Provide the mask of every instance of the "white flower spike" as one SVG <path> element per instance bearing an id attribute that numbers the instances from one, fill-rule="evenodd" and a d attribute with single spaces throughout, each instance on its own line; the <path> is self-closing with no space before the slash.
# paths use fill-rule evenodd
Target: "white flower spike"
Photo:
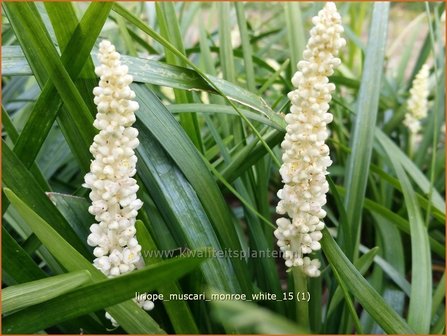
<path id="1" fill-rule="evenodd" d="M 137 159 L 133 150 L 138 146 L 138 131 L 131 126 L 135 120 L 135 111 L 139 108 L 138 103 L 132 100 L 136 96 L 129 86 L 133 79 L 128 73 L 127 66 L 120 64 L 120 56 L 109 41 L 101 41 L 98 58 L 102 62 L 95 70 L 96 74 L 100 77 L 99 86 L 94 89 L 94 100 L 98 111 L 94 125 L 99 131 L 89 149 L 94 158 L 91 164 L 91 171 L 85 177 L 84 187 L 91 189 L 90 196 L 92 203 L 89 210 L 99 224 L 93 224 L 90 228 L 91 233 L 88 238 L 88 244 L 95 247 L 94 252 L 95 258 L 94 265 L 106 275 L 115 276 L 132 271 L 140 260 L 141 247 L 135 239 L 135 222 L 137 213 L 143 204 L 137 197 L 136 193 L 139 188 L 134 178 Z"/>
<path id="2" fill-rule="evenodd" d="M 322 236 L 321 230 L 325 227 L 322 220 L 327 214 L 322 208 L 326 202 L 326 194 L 329 188 L 326 179 L 327 169 L 332 163 L 329 154 L 329 147 L 324 143 L 329 133 L 326 125 L 332 121 L 332 114 L 328 113 L 331 92 L 335 90 L 335 85 L 329 82 L 328 77 L 332 75 L 335 67 L 339 66 L 341 62 L 338 56 L 339 50 L 347 43 L 341 36 L 343 29 L 340 16 L 334 3 L 328 2 L 322 10 L 312 20 L 314 26 L 310 32 L 310 38 L 303 54 L 303 60 L 298 63 L 298 70 L 292 78 L 292 84 L 297 89 L 287 94 L 292 104 L 290 111 L 285 117 L 287 125 L 285 138 L 281 145 L 283 152 L 282 158 L 283 162 L 280 172 L 284 186 L 278 193 L 280 200 L 276 209 L 278 214 L 287 216 L 277 219 L 278 228 L 274 232 L 287 267 L 301 267 L 304 273 L 312 277 L 320 276 L 320 263 L 318 259 L 311 260 L 307 255 L 321 248 L 319 241 Z"/>
<path id="3" fill-rule="evenodd" d="M 407 103 L 408 112 L 405 116 L 404 125 L 407 126 L 413 138 L 416 139 L 419 132 L 421 128 L 420 120 L 424 119 L 427 115 L 428 109 L 428 100 L 429 90 L 428 86 L 429 70 L 429 66 L 426 64 L 424 64 L 421 69 L 415 77 L 412 84 L 412 88 L 410 90 L 410 97 Z"/>
<path id="4" fill-rule="evenodd" d="M 90 228 L 91 233 L 88 237 L 87 243 L 94 248 L 94 265 L 106 275 L 111 277 L 130 272 L 144 265 L 141 253 L 141 248 L 135 236 L 136 232 L 135 223 L 138 211 L 143 205 L 142 201 L 137 198 L 138 185 L 133 177 L 136 173 L 136 165 L 137 159 L 134 150 L 139 144 L 137 129 L 130 126 L 136 121 L 135 112 L 139 107 L 138 103 L 134 100 L 135 94 L 129 86 L 133 79 L 128 73 L 128 68 L 120 63 L 120 55 L 109 41 L 104 40 L 100 43 L 98 57 L 101 64 L 95 68 L 96 74 L 100 77 L 99 86 L 94 88 L 94 102 L 97 106 L 97 114 L 93 125 L 100 131 L 94 138 L 90 151 L 94 158 L 90 167 L 91 171 L 85 175 L 84 187 L 91 189 L 89 196 L 92 202 L 89 211 L 98 223 L 92 224 Z M 106 316 L 117 325 L 108 313 Z M 139 302 L 140 306 L 144 306 L 146 302 Z"/>

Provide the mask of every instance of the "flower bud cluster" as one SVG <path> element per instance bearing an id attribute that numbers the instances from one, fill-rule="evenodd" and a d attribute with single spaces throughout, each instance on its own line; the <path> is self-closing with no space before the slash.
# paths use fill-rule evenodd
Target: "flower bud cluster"
<path id="1" fill-rule="evenodd" d="M 404 125 L 408 127 L 409 130 L 412 135 L 417 135 L 421 128 L 420 120 L 425 118 L 427 116 L 428 108 L 428 100 L 429 90 L 428 86 L 429 70 L 429 66 L 426 64 L 424 64 L 421 69 L 415 77 L 412 86 L 410 90 L 410 97 L 407 103 L 408 112 L 406 113 L 404 121 Z"/>
<path id="2" fill-rule="evenodd" d="M 135 112 L 139 107 L 138 103 L 134 100 L 135 94 L 129 86 L 133 79 L 128 73 L 128 67 L 120 64 L 120 55 L 109 41 L 104 40 L 100 44 L 98 59 L 102 63 L 94 69 L 96 73 L 100 78 L 99 85 L 93 89 L 94 102 L 97 106 L 97 114 L 93 126 L 99 130 L 89 150 L 95 159 L 91 162 L 90 172 L 86 173 L 84 187 L 91 189 L 89 196 L 92 202 L 88 210 L 94 216 L 97 222 L 91 225 L 87 243 L 94 247 L 94 266 L 111 278 L 131 271 L 144 265 L 141 253 L 141 247 L 136 238 L 135 222 L 138 211 L 143 205 L 142 201 L 137 198 L 137 192 L 139 188 L 135 179 L 137 158 L 134 151 L 139 144 L 137 129 L 130 126 L 136 121 Z M 142 302 L 139 305 L 149 307 L 150 303 Z"/>
<path id="3" fill-rule="evenodd" d="M 329 188 L 326 179 L 327 169 L 332 163 L 329 154 L 329 147 L 324 143 L 328 135 L 327 124 L 333 120 L 332 114 L 328 113 L 331 96 L 331 92 L 335 90 L 335 84 L 329 83 L 328 76 L 332 75 L 335 67 L 339 66 L 341 62 L 337 55 L 346 42 L 341 36 L 343 29 L 340 16 L 334 3 L 329 2 L 312 20 L 314 26 L 310 32 L 310 38 L 303 54 L 303 60 L 298 63 L 298 70 L 292 79 L 292 84 L 297 89 L 287 94 L 292 104 L 290 111 L 285 117 L 287 124 L 285 138 L 281 145 L 283 152 L 282 159 L 283 163 L 280 172 L 284 186 L 278 193 L 280 200 L 276 209 L 278 214 L 288 216 L 277 219 L 278 228 L 274 232 L 288 268 L 297 266 L 302 268 L 303 272 L 309 276 L 319 276 L 320 263 L 318 259 L 311 260 L 308 256 L 304 256 L 320 249 L 321 231 L 324 227 L 323 219 L 327 214 L 322 208 L 326 202 L 326 194 Z"/>
<path id="4" fill-rule="evenodd" d="M 85 176 L 85 187 L 92 189 L 89 196 L 93 204 L 89 207 L 89 211 L 99 223 L 91 225 L 90 229 L 91 233 L 88 237 L 88 244 L 95 247 L 94 252 L 95 258 L 94 263 L 105 275 L 115 276 L 132 271 L 140 260 L 141 247 L 135 237 L 135 218 L 143 203 L 137 198 L 136 192 L 139 188 L 134 178 L 137 159 L 133 150 L 138 146 L 138 130 L 130 126 L 135 120 L 135 112 L 139 107 L 137 102 L 130 100 L 135 98 L 135 94 L 129 86 L 133 79 L 128 73 L 127 66 L 120 65 L 120 56 L 109 41 L 102 41 L 100 45 L 99 56 L 101 63 L 95 70 L 96 74 L 100 77 L 99 86 L 94 88 L 94 101 L 97 106 L 98 113 L 93 125 L 99 130 L 90 149 L 94 158 L 90 167 L 91 171 Z"/>

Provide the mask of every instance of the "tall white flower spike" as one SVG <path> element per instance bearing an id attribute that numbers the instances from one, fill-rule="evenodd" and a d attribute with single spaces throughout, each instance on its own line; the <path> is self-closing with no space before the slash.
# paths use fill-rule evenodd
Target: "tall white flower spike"
<path id="1" fill-rule="evenodd" d="M 87 243 L 94 247 L 94 265 L 106 275 L 111 277 L 130 272 L 144 265 L 141 253 L 141 247 L 136 238 L 135 222 L 138 211 L 143 205 L 142 201 L 137 198 L 138 185 L 133 177 L 136 173 L 136 165 L 137 159 L 134 150 L 139 144 L 137 129 L 130 126 L 136 121 L 135 112 L 140 107 L 134 99 L 136 94 L 128 87 L 133 80 L 126 65 L 121 65 L 120 55 L 109 41 L 103 40 L 100 44 L 98 57 L 101 64 L 95 68 L 96 74 L 100 77 L 99 86 L 94 88 L 94 102 L 97 106 L 97 114 L 93 125 L 100 131 L 94 138 L 90 151 L 94 158 L 90 167 L 90 172 L 86 173 L 84 187 L 91 189 L 89 196 L 92 202 L 89 211 L 98 223 L 92 224 L 90 228 L 91 233 L 88 237 Z M 153 302 L 139 302 L 140 306 L 153 309 Z M 106 314 L 113 324 L 118 325 L 110 315 Z"/>
<path id="2" fill-rule="evenodd" d="M 277 239 L 277 243 L 281 250 L 287 267 L 301 267 L 304 273 L 312 277 L 320 276 L 320 263 L 318 259 L 311 260 L 307 255 L 321 248 L 319 241 L 322 236 L 321 230 L 325 227 L 322 219 L 326 216 L 326 212 L 322 209 L 326 202 L 326 194 L 329 188 L 326 179 L 327 169 L 332 163 L 329 154 L 329 147 L 324 143 L 329 134 L 326 125 L 332 121 L 332 114 L 328 113 L 331 92 L 335 90 L 335 84 L 329 83 L 328 76 L 332 76 L 334 67 L 339 66 L 341 62 L 337 55 L 346 42 L 341 36 L 343 29 L 340 16 L 334 3 L 328 2 L 322 10 L 312 20 L 314 26 L 310 32 L 310 38 L 303 53 L 303 60 L 298 63 L 298 70 L 292 78 L 292 84 L 297 89 L 287 94 L 292 104 L 290 111 L 285 117 L 287 125 L 285 138 L 281 145 L 283 152 L 282 158 L 283 162 L 280 172 L 284 186 L 278 193 L 280 200 L 276 209 L 278 214 L 287 216 L 278 219 L 276 222 L 278 226 L 274 233 Z"/>
<path id="3" fill-rule="evenodd" d="M 421 128 L 420 120 L 424 119 L 427 115 L 428 109 L 428 100 L 429 90 L 428 86 L 429 70 L 429 66 L 426 64 L 424 64 L 421 69 L 415 77 L 412 84 L 412 88 L 410 90 L 410 97 L 407 103 L 408 112 L 406 113 L 404 121 L 404 125 L 407 126 L 413 138 L 416 139 L 419 132 Z"/>

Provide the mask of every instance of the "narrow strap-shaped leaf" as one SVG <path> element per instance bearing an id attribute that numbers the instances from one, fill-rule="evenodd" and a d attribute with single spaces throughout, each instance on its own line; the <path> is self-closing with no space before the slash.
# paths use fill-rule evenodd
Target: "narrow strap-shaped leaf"
<path id="1" fill-rule="evenodd" d="M 446 301 L 445 300 L 446 289 L 445 270 L 434 292 L 432 306 L 432 318 L 433 318 L 438 310 L 439 306 L 442 306 L 442 303 Z"/>
<path id="2" fill-rule="evenodd" d="M 408 326 L 408 325 L 393 309 L 388 306 L 384 300 L 358 271 L 341 250 L 332 237 L 326 227 L 323 231 L 323 237 L 321 241 L 322 245 L 323 251 L 327 258 L 331 267 L 337 269 L 341 279 L 347 284 L 349 290 L 363 307 L 385 331 L 390 334 L 415 334 L 414 330 Z"/>
<path id="3" fill-rule="evenodd" d="M 357 333 L 362 334 L 363 334 L 363 330 L 358 316 L 354 306 L 353 301 L 350 296 L 347 286 L 341 278 L 340 274 L 339 276 L 339 272 L 335 267 L 332 269 L 335 277 L 342 291 L 350 314 L 354 322 L 355 328 Z"/>
<path id="4" fill-rule="evenodd" d="M 252 92 L 256 92 L 256 86 L 255 73 L 253 63 L 253 53 L 248 30 L 247 22 L 245 16 L 245 10 L 243 2 L 236 2 L 234 3 L 236 10 L 238 24 L 241 37 L 241 42 L 244 60 L 244 66 L 246 74 L 247 84 L 247 88 Z"/>
<path id="5" fill-rule="evenodd" d="M 284 11 L 285 17 L 288 36 L 288 42 L 290 46 L 291 72 L 294 73 L 297 69 L 297 64 L 302 57 L 305 45 L 305 37 L 303 23 L 300 6 L 298 2 L 288 2 L 284 4 Z"/>
<path id="6" fill-rule="evenodd" d="M 374 4 L 364 67 L 359 95 L 356 106 L 356 111 L 354 123 L 354 129 L 351 138 L 352 152 L 348 159 L 345 178 L 345 187 L 347 192 L 345 200 L 345 204 L 349 223 L 352 234 L 353 240 L 343 246 L 347 254 L 350 259 L 355 259 L 358 251 L 361 219 L 370 162 L 371 158 L 374 135 L 379 100 L 382 69 L 384 60 L 388 21 L 389 3 L 379 2 Z"/>
<path id="7" fill-rule="evenodd" d="M 363 275 L 367 272 L 374 260 L 374 258 L 377 254 L 380 248 L 375 247 L 363 255 L 356 261 L 354 265 L 361 275 Z M 327 316 L 330 316 L 334 311 L 337 306 L 341 301 L 343 297 L 342 288 L 337 287 L 331 297 L 330 302 L 328 306 L 327 312 Z"/>
<path id="8" fill-rule="evenodd" d="M 55 276 L 8 287 L 3 290 L 2 297 L 2 310 L 4 314 L 16 310 L 44 302 L 68 292 L 78 287 L 91 281 L 91 277 L 89 271 L 83 270 Z"/>
<path id="9" fill-rule="evenodd" d="M 133 35 L 133 36 L 135 40 L 133 40 L 130 34 L 130 32 L 126 25 L 125 20 L 121 17 L 116 15 L 115 19 L 118 26 L 119 27 L 120 37 L 123 41 L 129 55 L 133 56 L 137 56 L 136 44 L 135 46 L 134 42 L 140 41 L 141 43 L 141 40 L 136 39 L 136 34 Z"/>
<path id="10" fill-rule="evenodd" d="M 339 227 L 344 227 L 344 229 L 339 229 L 339 231 L 344 231 L 344 235 L 340 234 L 337 238 L 338 244 L 343 245 L 342 239 L 346 239 L 351 242 L 352 238 L 350 234 L 348 220 L 345 208 L 341 197 L 337 189 L 335 184 L 330 176 L 328 176 L 327 179 L 329 186 L 331 196 L 333 197 L 337 208 L 338 209 Z"/>
<path id="11" fill-rule="evenodd" d="M 219 25 L 218 32 L 219 32 L 220 58 L 221 65 L 222 67 L 223 77 L 230 82 L 236 83 L 236 75 L 234 65 L 234 58 L 232 50 L 231 35 L 231 17 L 230 13 L 231 7 L 231 2 L 221 2 L 216 4 L 218 8 Z"/>
<path id="12" fill-rule="evenodd" d="M 231 83 L 237 84 L 238 80 L 237 79 L 234 58 L 233 52 L 231 22 L 232 15 L 231 14 L 231 2 L 219 2 L 214 5 L 217 7 L 218 15 L 218 28 L 219 50 L 219 59 L 223 78 Z M 230 135 L 234 135 L 234 145 L 244 141 L 244 129 L 241 120 L 238 120 L 229 116 L 224 116 L 220 122 L 221 131 L 224 137 L 228 137 Z"/>
<path id="13" fill-rule="evenodd" d="M 18 210 L 24 219 L 36 235 L 52 254 L 68 271 L 87 270 L 91 273 L 93 281 L 96 282 L 106 279 L 106 276 L 95 267 L 77 251 L 43 219 L 37 214 L 13 192 L 5 187 L 4 191 L 6 195 L 11 202 Z M 120 304 L 108 308 L 107 310 L 128 333 L 139 334 L 153 333 L 160 334 L 165 333 L 151 317 L 136 304 L 131 301 L 127 301 Z M 3 332 L 9 332 L 9 329 L 5 327 L 5 323 L 3 323 Z M 11 328 L 20 327 L 20 323 L 9 326 Z"/>
<path id="14" fill-rule="evenodd" d="M 423 221 L 419 206 L 411 183 L 400 162 L 394 159 L 393 153 L 386 143 L 382 143 L 382 147 L 387 153 L 401 183 L 409 219 L 410 227 L 412 265 L 411 288 L 408 318 L 408 322 L 411 327 L 419 333 L 429 333 L 431 318 L 431 314 L 426 311 L 431 309 L 432 301 L 432 273 L 430 247 L 427 229 Z"/>

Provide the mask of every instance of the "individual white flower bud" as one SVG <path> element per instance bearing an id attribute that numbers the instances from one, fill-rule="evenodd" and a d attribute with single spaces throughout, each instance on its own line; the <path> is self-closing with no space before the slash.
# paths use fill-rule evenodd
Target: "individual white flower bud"
<path id="1" fill-rule="evenodd" d="M 106 311 L 105 316 L 108 320 L 109 319 L 114 327 L 119 327 L 119 325 L 115 319 L 107 312 Z"/>
<path id="2" fill-rule="evenodd" d="M 298 71 L 293 75 L 292 83 L 296 89 L 288 94 L 292 104 L 290 111 L 285 117 L 287 124 L 285 140 L 281 143 L 283 164 L 280 171 L 284 187 L 277 193 L 280 200 L 277 207 L 277 213 L 288 217 L 278 218 L 277 223 L 278 227 L 274 233 L 287 267 L 301 267 L 304 273 L 314 277 L 320 275 L 320 262 L 303 256 L 318 250 L 322 247 L 319 242 L 324 224 L 320 219 L 325 217 L 326 213 L 322 208 L 326 202 L 326 194 L 328 187 L 326 179 L 327 169 L 332 163 L 329 154 L 329 148 L 324 142 L 328 136 L 327 124 L 333 120 L 332 115 L 328 113 L 331 96 L 331 92 L 335 90 L 335 85 L 329 82 L 328 78 L 341 63 L 337 55 L 346 42 L 340 35 L 343 31 L 341 23 L 341 18 L 334 3 L 328 2 L 322 10 L 312 20 L 314 26 L 310 32 L 310 38 L 303 54 L 303 59 L 297 65 Z"/>
<path id="3" fill-rule="evenodd" d="M 149 311 L 153 309 L 154 307 L 154 303 L 151 301 L 150 300 L 146 300 L 143 305 L 143 309 Z"/>

